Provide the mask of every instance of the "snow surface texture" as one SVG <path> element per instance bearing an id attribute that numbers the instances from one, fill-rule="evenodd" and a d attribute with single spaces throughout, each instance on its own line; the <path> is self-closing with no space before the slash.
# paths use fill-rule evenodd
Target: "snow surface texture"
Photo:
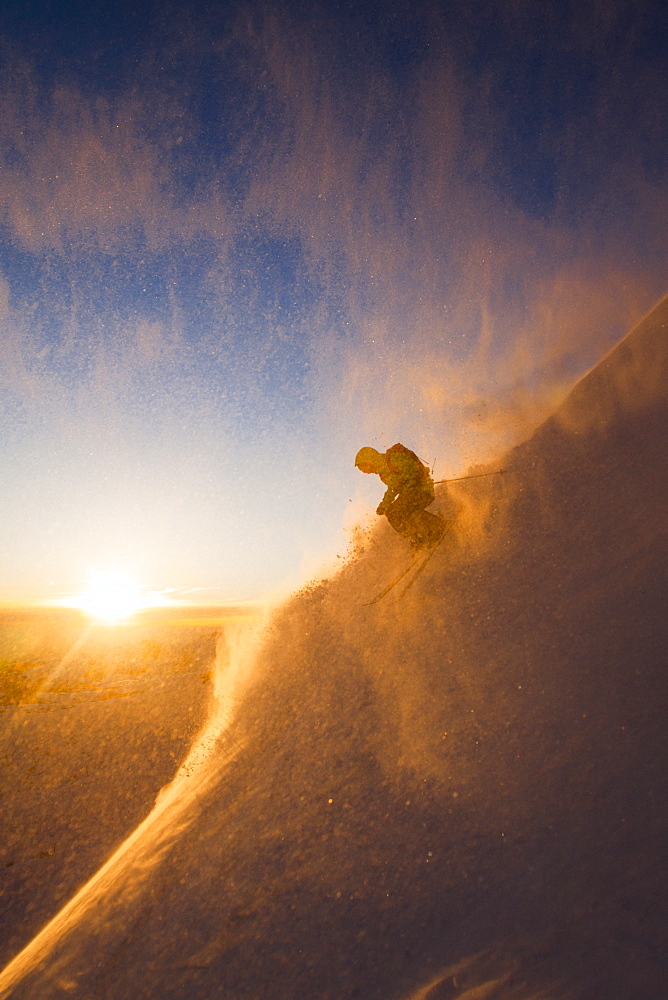
<path id="1" fill-rule="evenodd" d="M 455 527 L 409 592 L 364 607 L 409 558 L 405 544 L 381 523 L 337 576 L 296 594 L 265 627 L 259 651 L 221 656 L 220 712 L 206 730 L 207 754 L 200 745 L 142 826 L 68 907 L 0 974 L 0 997 L 171 998 L 429 1000 L 523 1000 L 609 997 L 618 1000 L 659 1000 L 668 970 L 662 965 L 659 874 L 665 840 L 662 748 L 668 519 L 667 298 L 577 386 L 556 413 L 503 461 L 506 474 L 457 484 L 438 496 L 442 511 L 460 510 Z"/>

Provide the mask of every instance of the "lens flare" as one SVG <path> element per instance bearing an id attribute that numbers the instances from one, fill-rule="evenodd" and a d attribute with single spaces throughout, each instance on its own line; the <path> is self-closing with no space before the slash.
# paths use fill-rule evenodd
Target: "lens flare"
<path id="1" fill-rule="evenodd" d="M 149 604 L 147 597 L 133 581 L 115 570 L 103 573 L 96 573 L 91 579 L 86 590 L 76 601 L 76 605 L 95 621 L 111 624 L 117 623 L 126 619 Z"/>

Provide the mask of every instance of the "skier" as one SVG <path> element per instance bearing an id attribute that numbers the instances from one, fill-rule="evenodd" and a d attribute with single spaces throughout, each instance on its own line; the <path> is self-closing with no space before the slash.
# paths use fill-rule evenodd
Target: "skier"
<path id="1" fill-rule="evenodd" d="M 398 442 L 382 454 L 372 447 L 363 447 L 356 455 L 355 466 L 365 474 L 377 474 L 388 489 L 376 511 L 377 515 L 385 515 L 393 529 L 409 540 L 414 549 L 435 545 L 443 535 L 445 524 L 441 517 L 425 510 L 435 499 L 434 484 L 429 470 L 412 451 Z"/>

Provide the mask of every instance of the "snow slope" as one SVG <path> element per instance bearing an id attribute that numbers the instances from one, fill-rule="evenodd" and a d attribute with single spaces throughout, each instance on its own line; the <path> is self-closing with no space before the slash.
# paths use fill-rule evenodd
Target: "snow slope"
<path id="1" fill-rule="evenodd" d="M 364 607 L 409 558 L 404 543 L 381 523 L 337 576 L 300 592 L 273 616 L 257 654 L 230 651 L 219 676 L 222 716 L 210 722 L 208 740 L 220 732 L 217 752 L 190 768 L 164 793 L 152 815 L 84 891 L 0 975 L 0 997 L 164 998 L 449 1000 L 453 998 L 658 1000 L 665 987 L 660 914 L 665 754 L 660 745 L 665 691 L 668 496 L 668 298 L 587 376 L 548 421 L 504 459 L 505 474 L 456 484 L 437 498 L 442 510 L 459 510 L 456 526 L 408 593 Z"/>

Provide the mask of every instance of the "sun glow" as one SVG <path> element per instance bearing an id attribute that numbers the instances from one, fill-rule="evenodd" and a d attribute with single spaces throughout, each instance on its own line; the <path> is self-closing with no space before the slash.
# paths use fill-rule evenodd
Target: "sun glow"
<path id="1" fill-rule="evenodd" d="M 97 573 L 91 578 L 87 588 L 73 603 L 95 621 L 111 624 L 119 623 L 144 608 L 151 606 L 156 602 L 152 600 L 131 580 L 118 572 L 111 571 L 104 573 Z"/>

